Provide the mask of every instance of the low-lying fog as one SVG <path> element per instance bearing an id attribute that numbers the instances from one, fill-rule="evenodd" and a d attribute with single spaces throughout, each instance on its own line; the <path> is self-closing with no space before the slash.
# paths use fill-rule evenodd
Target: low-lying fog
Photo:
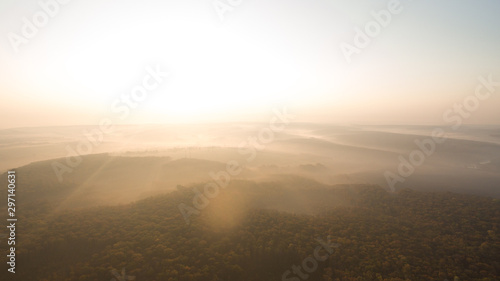
<path id="1" fill-rule="evenodd" d="M 269 134 L 268 124 L 214 124 L 210 125 L 173 125 L 117 126 L 111 134 L 102 135 L 102 143 L 97 143 L 101 136 L 92 133 L 93 145 L 84 134 L 96 129 L 95 127 L 57 127 L 9 129 L 0 131 L 0 172 L 45 160 L 49 161 L 31 164 L 18 170 L 18 178 L 29 185 L 50 185 L 69 186 L 62 207 L 95 205 L 124 203 L 176 189 L 179 184 L 185 186 L 214 180 L 211 174 L 226 170 L 228 161 L 235 161 L 243 167 L 242 172 L 231 179 L 265 181 L 298 177 L 311 179 L 325 185 L 346 184 L 375 184 L 390 190 L 386 175 L 388 171 L 405 180 L 396 182 L 395 188 L 407 188 L 430 191 L 450 191 L 500 197 L 500 127 L 475 126 L 463 127 L 460 131 L 448 134 L 445 142 L 429 144 L 434 127 L 412 126 L 338 126 L 311 124 L 290 124 L 282 131 Z M 410 176 L 402 175 L 398 171 L 402 158 L 409 161 L 410 153 L 420 150 L 425 157 L 421 166 L 414 166 L 414 172 Z M 86 149 L 89 154 L 106 154 L 70 159 L 75 166 L 71 167 L 66 156 L 77 154 L 78 149 Z M 56 162 L 69 170 L 59 170 L 60 179 L 53 167 Z M 427 154 L 415 142 L 427 140 Z"/>

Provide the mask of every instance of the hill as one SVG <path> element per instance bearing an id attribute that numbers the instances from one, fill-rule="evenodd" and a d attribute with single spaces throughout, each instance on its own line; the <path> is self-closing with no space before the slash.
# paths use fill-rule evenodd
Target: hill
<path id="1" fill-rule="evenodd" d="M 136 280 L 303 280 L 294 271 L 299 267 L 308 280 L 452 280 L 456 276 L 463 280 L 500 280 L 500 202 L 496 199 L 449 193 L 425 193 L 405 189 L 393 194 L 375 186 L 357 185 L 326 186 L 307 179 L 293 178 L 283 179 L 279 181 L 261 182 L 235 180 L 210 201 L 207 207 L 190 217 L 191 223 L 187 225 L 179 210 L 180 203 L 190 205 L 195 195 L 194 190 L 203 184 L 181 187 L 169 194 L 155 196 L 125 205 L 58 211 L 47 200 L 42 206 L 34 204 L 25 205 L 19 219 L 18 255 L 19 273 L 16 280 L 109 280 L 119 274 L 134 276 Z M 324 260 L 314 262 L 315 253 Z M 332 247 L 321 247 L 323 241 Z"/>

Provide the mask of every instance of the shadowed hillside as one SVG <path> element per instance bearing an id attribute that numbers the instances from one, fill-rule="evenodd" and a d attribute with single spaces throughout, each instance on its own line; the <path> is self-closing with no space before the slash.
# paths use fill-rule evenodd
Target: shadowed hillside
<path id="1" fill-rule="evenodd" d="M 191 202 L 194 188 L 181 187 L 175 192 L 142 200 L 128 205 L 94 208 L 20 217 L 24 231 L 19 235 L 19 262 L 25 269 L 16 276 L 28 280 L 107 280 L 113 277 L 112 270 L 125 268 L 128 276 L 134 276 L 139 280 L 280 280 L 285 272 L 311 255 L 319 244 L 317 238 L 328 242 L 335 247 L 323 249 L 320 254 L 329 258 L 317 264 L 317 269 L 308 274 L 310 280 L 387 280 L 393 281 L 412 280 L 419 281 L 452 279 L 457 276 L 462 280 L 498 280 L 500 269 L 500 201 L 492 199 L 448 193 L 424 193 L 407 190 L 392 194 L 373 186 L 325 186 L 306 180 L 290 179 L 289 183 L 236 181 L 210 201 L 208 207 L 192 218 L 192 223 L 187 226 L 178 208 L 179 204 Z M 31 207 L 23 206 L 28 214 Z"/>

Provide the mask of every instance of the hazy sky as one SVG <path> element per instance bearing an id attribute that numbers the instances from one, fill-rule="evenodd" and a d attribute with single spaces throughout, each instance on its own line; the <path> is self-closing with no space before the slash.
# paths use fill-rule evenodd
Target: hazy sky
<path id="1" fill-rule="evenodd" d="M 479 77 L 491 74 L 494 80 L 500 81 L 500 0 L 473 1 L 400 0 L 402 12 L 393 15 L 390 23 L 348 62 L 340 48 L 342 42 L 353 44 L 357 27 L 363 29 L 373 19 L 371 12 L 385 9 L 390 1 L 365 1 L 335 0 L 245 0 L 224 13 L 222 21 L 214 7 L 214 0 L 73 0 L 66 4 L 48 5 L 53 16 L 34 33 L 22 18 L 27 18 L 30 23 L 44 24 L 44 10 L 36 0 L 0 0 L 0 127 L 95 124 L 107 116 L 117 123 L 176 123 L 176 122 L 267 121 L 273 108 L 287 106 L 298 121 L 350 124 L 444 124 L 442 114 L 474 93 Z M 121 95 L 129 96 L 134 87 L 141 85 L 148 74 L 147 66 L 171 73 L 157 88 L 124 117 L 111 108 Z M 468 123 L 500 124 L 500 88 L 466 120 Z M 238 4 L 237 0 L 220 0 L 220 5 Z"/>

